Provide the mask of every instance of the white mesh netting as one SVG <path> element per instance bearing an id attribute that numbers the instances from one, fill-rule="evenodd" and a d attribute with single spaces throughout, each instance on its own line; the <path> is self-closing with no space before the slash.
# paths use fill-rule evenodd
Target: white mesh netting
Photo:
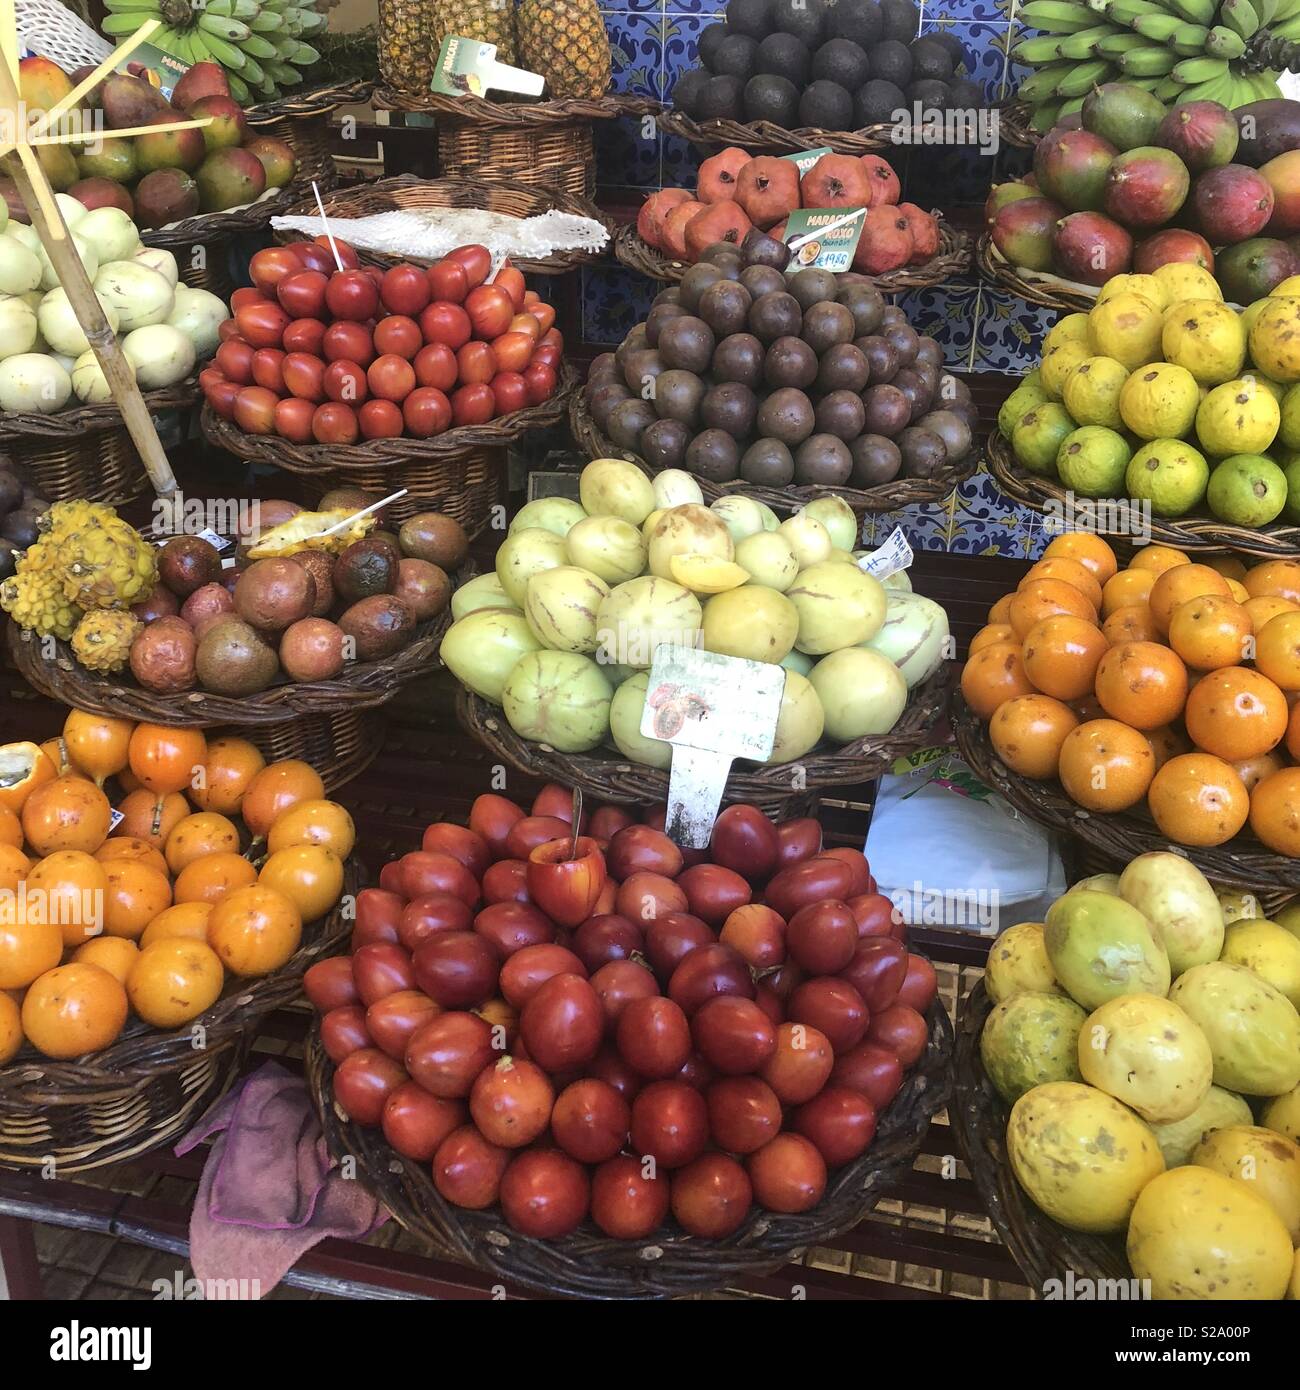
<path id="1" fill-rule="evenodd" d="M 429 209 L 425 210 L 397 210 L 355 219 L 330 219 L 331 230 L 357 248 L 433 260 L 456 247 L 472 243 L 485 245 L 496 258 L 507 256 L 539 260 L 557 251 L 602 249 L 609 239 L 606 229 L 595 220 L 556 211 L 525 219 L 478 209 Z M 273 217 L 272 226 L 278 230 L 293 230 L 312 236 L 324 234 L 325 228 L 319 216 Z"/>
<path id="2" fill-rule="evenodd" d="M 69 72 L 85 65 L 97 65 L 113 51 L 114 45 L 99 35 L 58 0 L 18 0 L 16 7 L 16 25 L 20 44 L 33 53 L 50 59 Z"/>

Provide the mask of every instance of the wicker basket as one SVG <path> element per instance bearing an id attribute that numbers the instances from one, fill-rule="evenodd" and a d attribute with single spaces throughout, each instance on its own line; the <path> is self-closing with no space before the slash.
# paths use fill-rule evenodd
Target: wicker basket
<path id="1" fill-rule="evenodd" d="M 505 447 L 531 431 L 556 424 L 563 420 L 577 380 L 567 363 L 561 369 L 556 394 L 543 403 L 503 415 L 481 425 L 455 427 L 429 439 L 402 437 L 369 440 L 350 446 L 293 443 L 276 435 L 249 435 L 205 404 L 201 416 L 202 429 L 209 442 L 247 461 L 306 476 L 334 474 L 337 481 L 372 487 L 362 479 L 382 477 L 381 487 L 394 481 L 404 466 L 452 464 L 468 455 Z"/>
<path id="2" fill-rule="evenodd" d="M 789 801 L 829 788 L 868 782 L 889 770 L 898 759 L 928 745 L 946 706 L 954 674 L 946 664 L 912 692 L 902 716 L 889 734 L 862 738 L 841 746 L 823 744 L 794 762 L 768 765 L 734 764 L 724 792 L 724 802 L 749 802 L 782 817 Z M 457 709 L 463 726 L 494 755 L 519 770 L 544 780 L 574 785 L 599 802 L 641 805 L 666 802 L 669 783 L 669 772 L 626 761 L 613 749 L 583 754 L 562 754 L 548 745 L 522 739 L 510 726 L 499 709 L 480 697 L 462 689 Z"/>
<path id="3" fill-rule="evenodd" d="M 145 1154 L 176 1139 L 234 1083 L 258 1020 L 300 998 L 302 973 L 315 961 L 339 950 L 354 925 L 340 902 L 327 917 L 305 927 L 303 943 L 284 967 L 259 979 L 229 981 L 221 998 L 203 1014 L 179 1031 L 166 1033 L 134 1019 L 110 1048 L 75 1061 L 53 1061 L 26 1047 L 0 1071 L 0 1168 L 30 1172 L 52 1163 L 58 1176 L 86 1170 Z M 345 865 L 344 900 L 356 894 L 360 878 L 355 860 Z"/>
<path id="4" fill-rule="evenodd" d="M 1300 553 L 1300 526 L 1275 523 L 1261 529 L 1233 525 L 1202 512 L 1175 519 L 1163 519 L 1137 510 L 1142 504 L 1122 501 L 1079 498 L 1057 480 L 1020 468 L 1005 436 L 995 429 L 986 441 L 989 470 L 1005 495 L 1037 512 L 1051 512 L 1054 518 L 1068 519 L 1073 514 L 1079 526 L 1133 545 L 1135 538 L 1192 552 L 1208 553 L 1225 551 L 1265 558 L 1293 558 Z M 1094 502 L 1095 512 L 1086 509 Z"/>
<path id="5" fill-rule="evenodd" d="M 932 287 L 965 273 L 971 265 L 970 237 L 964 232 L 954 230 L 939 216 L 940 248 L 933 258 L 921 265 L 903 267 L 880 275 L 863 277 L 883 293 L 888 294 Z M 635 224 L 619 226 L 614 238 L 614 253 L 620 262 L 657 280 L 678 284 L 690 263 L 673 259 L 645 242 L 638 233 Z"/>
<path id="6" fill-rule="evenodd" d="M 422 210 L 432 208 L 463 208 L 484 209 L 520 218 L 539 216 L 553 210 L 589 218 L 612 232 L 612 224 L 589 201 L 568 193 L 532 185 L 479 182 L 455 179 L 422 180 L 408 174 L 334 192 L 323 199 L 326 214 L 335 219 L 334 228 L 347 239 L 347 220 L 398 210 Z M 511 263 L 522 271 L 549 275 L 560 274 L 602 258 L 602 251 L 578 250 L 559 251 L 540 259 L 511 257 Z M 361 262 L 387 268 L 400 263 L 430 264 L 429 260 L 378 251 L 357 249 Z M 317 215 L 313 199 L 291 210 L 292 215 Z M 275 234 L 281 243 L 302 238 L 303 233 L 280 231 Z"/>
<path id="7" fill-rule="evenodd" d="M 1021 149 L 1033 149 L 1043 137 L 1042 133 L 1034 129 L 1030 124 L 1033 109 L 1015 99 L 1004 104 L 999 110 L 1000 136 L 1002 143 Z"/>
<path id="8" fill-rule="evenodd" d="M 978 470 L 981 454 L 976 444 L 963 460 L 948 464 L 931 479 L 901 478 L 869 489 L 814 485 L 779 488 L 760 486 L 741 480 L 720 484 L 701 478 L 696 479 L 707 503 L 732 493 L 742 494 L 768 505 L 777 515 L 790 514 L 817 497 L 839 496 L 857 513 L 887 513 L 911 504 L 941 501 Z M 583 390 L 573 392 L 569 408 L 570 425 L 576 442 L 592 458 L 621 458 L 631 461 L 652 477 L 659 471 L 630 450 L 622 449 L 600 431 L 588 411 Z"/>
<path id="9" fill-rule="evenodd" d="M 294 717 L 375 708 L 387 702 L 404 685 L 436 668 L 438 648 L 451 617 L 449 609 L 420 625 L 410 643 L 387 660 L 354 663 L 333 680 L 306 682 L 284 681 L 247 697 L 233 697 L 196 689 L 172 694 L 149 691 L 136 683 L 128 670 L 114 674 L 89 671 L 76 660 L 68 643 L 52 640 L 52 656 L 43 654 L 47 641 L 9 621 L 9 648 L 16 667 L 30 685 L 43 694 L 70 707 L 109 716 L 181 727 L 273 725 Z"/>
<path id="10" fill-rule="evenodd" d="M 179 263 L 189 259 L 195 246 L 211 247 L 235 236 L 267 229 L 273 216 L 282 215 L 303 197 L 303 187 L 297 177 L 283 188 L 266 193 L 255 203 L 227 211 L 203 213 L 157 228 L 142 230 L 140 239 L 146 246 L 167 248 L 175 254 Z"/>
<path id="11" fill-rule="evenodd" d="M 427 113 L 436 116 L 439 164 L 442 174 L 450 178 L 549 185 L 577 197 L 592 198 L 596 184 L 593 121 L 658 113 L 660 104 L 649 99 L 611 95 L 597 99 L 576 98 L 530 103 L 497 102 L 470 95 L 453 97 L 428 91 L 426 82 L 423 92 L 399 91 L 381 86 L 374 95 L 377 108 Z"/>
<path id="12" fill-rule="evenodd" d="M 308 190 L 313 179 L 323 192 L 337 183 L 338 173 L 331 150 L 330 116 L 342 105 L 368 103 L 374 84 L 369 81 L 354 81 L 349 83 L 327 86 L 247 108 L 246 116 L 256 135 L 278 138 L 290 146 L 297 162 L 294 185 Z"/>
<path id="13" fill-rule="evenodd" d="M 49 502 L 79 498 L 119 505 L 149 490 L 149 479 L 116 405 L 77 405 L 55 414 L 0 413 L 0 453 L 8 454 L 29 473 L 34 487 Z M 151 414 L 189 408 L 198 399 L 197 376 L 143 395 Z"/>
<path id="14" fill-rule="evenodd" d="M 979 1195 L 998 1233 L 1033 1288 L 1041 1294 L 1049 1280 L 1065 1280 L 1071 1271 L 1076 1278 L 1129 1280 L 1132 1276 L 1121 1239 L 1094 1236 L 1068 1229 L 1051 1220 L 1033 1202 L 1016 1181 L 1007 1153 L 1006 1132 L 1010 1109 L 988 1079 L 980 1060 L 979 1037 L 992 1006 L 981 980 L 963 1005 L 956 1041 L 954 1102 L 949 1111 Z"/>
<path id="15" fill-rule="evenodd" d="M 817 128 L 786 129 L 767 121 L 741 122 L 720 119 L 699 122 L 676 110 L 667 110 L 658 115 L 658 124 L 665 133 L 676 136 L 702 148 L 737 147 L 752 153 L 781 155 L 828 147 L 835 153 L 858 156 L 893 149 L 896 145 L 890 137 L 894 127 L 888 122 L 853 131 L 828 131 Z"/>
<path id="16" fill-rule="evenodd" d="M 429 1166 L 403 1159 L 391 1149 L 379 1130 L 354 1126 L 332 1099 L 333 1066 L 321 1046 L 319 1025 L 313 1026 L 306 1052 L 306 1080 L 332 1156 L 354 1158 L 358 1178 L 403 1227 L 426 1242 L 437 1255 L 488 1270 L 502 1278 L 555 1295 L 589 1299 L 659 1299 L 723 1289 L 738 1278 L 764 1273 L 856 1226 L 911 1168 L 932 1119 L 949 1102 L 952 1028 L 942 1004 L 936 1000 L 929 1013 L 930 1036 L 926 1051 L 881 1119 L 873 1144 L 862 1157 L 833 1174 L 820 1205 L 802 1216 L 775 1215 L 754 1208 L 735 1234 L 719 1242 L 688 1236 L 672 1222 L 646 1242 L 614 1241 L 586 1223 L 572 1235 L 553 1242 L 524 1237 L 508 1228 L 497 1210 L 471 1211 L 446 1204 L 434 1186 Z"/>
<path id="17" fill-rule="evenodd" d="M 986 233 L 978 241 L 974 258 L 975 266 L 984 279 L 1032 304 L 1065 312 L 1090 311 L 1096 304 L 1098 289 L 1062 279 L 1052 274 L 1014 266 L 1004 258 L 993 244 L 990 234 Z"/>
<path id="18" fill-rule="evenodd" d="M 1243 834 L 1221 846 L 1209 848 L 1187 847 L 1170 841 L 1158 829 L 1142 804 L 1122 813 L 1091 812 L 1079 806 L 1068 797 L 1057 781 L 1040 782 L 1020 777 L 1002 764 L 993 748 L 985 725 L 972 711 L 958 692 L 953 693 L 950 719 L 959 752 L 977 778 L 1000 795 L 1027 818 L 1053 832 L 1078 839 L 1112 860 L 1125 863 L 1141 853 L 1160 851 L 1176 853 L 1189 860 L 1213 883 L 1241 887 L 1257 893 L 1300 892 L 1300 860 L 1279 856 Z"/>
<path id="19" fill-rule="evenodd" d="M 244 738 L 258 747 L 268 762 L 286 759 L 296 759 L 309 763 L 321 777 L 327 794 L 331 794 L 368 769 L 383 749 L 388 723 L 381 711 L 344 709 L 332 713 L 301 715 L 282 723 L 237 726 L 212 730 L 210 738 L 226 734 Z"/>

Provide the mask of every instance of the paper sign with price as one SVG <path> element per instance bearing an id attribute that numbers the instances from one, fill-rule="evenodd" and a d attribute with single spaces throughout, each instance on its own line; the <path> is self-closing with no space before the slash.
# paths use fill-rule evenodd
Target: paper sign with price
<path id="1" fill-rule="evenodd" d="M 699 649 L 662 644 L 655 649 L 640 733 L 673 744 L 666 831 L 677 844 L 696 849 L 707 847 L 733 759 L 740 757 L 763 762 L 771 755 L 786 676 L 785 669 L 777 665 L 724 656 Z"/>

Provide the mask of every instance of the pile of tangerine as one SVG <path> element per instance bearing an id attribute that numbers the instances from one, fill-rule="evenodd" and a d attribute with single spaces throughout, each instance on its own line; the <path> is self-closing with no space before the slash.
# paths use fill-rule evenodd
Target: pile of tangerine
<path id="1" fill-rule="evenodd" d="M 259 977 L 281 968 L 299 947 L 304 925 L 325 915 L 339 899 L 356 833 L 345 808 L 324 798 L 323 782 L 310 764 L 290 759 L 269 763 L 252 743 L 236 738 L 206 739 L 202 731 L 121 720 L 73 710 L 56 740 L 0 746 L 0 1065 L 14 1058 L 25 1043 L 50 1058 L 69 1059 L 100 1051 L 117 1040 L 131 1015 L 158 1029 L 179 1029 L 213 1006 L 229 977 Z M 115 827 L 103 784 L 110 777 L 126 790 Z M 243 853 L 255 837 L 265 837 L 267 855 L 260 868 Z"/>
<path id="2" fill-rule="evenodd" d="M 960 684 L 968 705 L 987 725 L 1000 761 L 1017 774 L 1035 780 L 1057 779 L 1071 800 L 1090 811 L 1119 813 L 1145 800 L 1153 820 L 1168 840 L 1191 847 L 1216 847 L 1248 825 L 1260 842 L 1279 855 L 1300 856 L 1300 560 L 1269 560 L 1248 568 L 1235 556 L 1194 563 L 1180 551 L 1156 544 L 1141 548 L 1123 571 L 1110 545 L 1092 533 L 1067 533 L 1053 540 L 1016 589 L 993 604 L 986 626 L 973 638 Z"/>

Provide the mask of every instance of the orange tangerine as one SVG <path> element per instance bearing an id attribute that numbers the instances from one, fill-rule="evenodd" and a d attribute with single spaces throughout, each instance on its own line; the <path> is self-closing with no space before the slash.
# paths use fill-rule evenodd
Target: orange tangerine
<path id="1" fill-rule="evenodd" d="M 341 860 L 329 849 L 315 845 L 294 845 L 274 852 L 267 858 L 258 875 L 259 884 L 277 890 L 293 903 L 304 921 L 315 921 L 331 909 L 338 900 L 343 887 L 343 868 Z"/>
<path id="2" fill-rule="evenodd" d="M 1199 596 L 1178 606 L 1174 611 L 1169 626 L 1169 644 L 1188 666 L 1202 671 L 1240 664 L 1248 655 L 1253 629 L 1249 615 L 1243 606 L 1230 598 L 1209 594 Z"/>
<path id="3" fill-rule="evenodd" d="M 1247 821 L 1250 808 L 1249 792 L 1233 767 L 1219 758 L 1203 753 L 1191 753 L 1173 758 L 1157 771 L 1148 792 L 1148 806 L 1160 831 L 1178 844 L 1199 847 L 1220 845 L 1233 838 Z"/>
<path id="4" fill-rule="evenodd" d="M 1284 760 L 1275 752 L 1268 752 L 1253 758 L 1240 760 L 1231 764 L 1249 792 L 1253 791 L 1256 784 L 1264 777 L 1270 775 L 1285 766 Z M 1287 736 L 1288 748 L 1290 741 L 1290 724 Z"/>
<path id="5" fill-rule="evenodd" d="M 178 873 L 195 860 L 209 854 L 239 851 L 239 831 L 232 821 L 217 812 L 196 812 L 178 822 L 167 838 L 164 853 L 169 867 L 173 873 Z"/>
<path id="6" fill-rule="evenodd" d="M 6 808 L 0 808 L 0 846 L 7 846 L 21 849 L 24 841 L 20 817 L 15 812 Z"/>
<path id="7" fill-rule="evenodd" d="M 1253 597 L 1243 600 L 1243 606 L 1251 618 L 1253 629 L 1257 634 L 1274 617 L 1282 613 L 1300 611 L 1300 605 L 1284 598 L 1267 596 Z"/>
<path id="8" fill-rule="evenodd" d="M 1031 629 L 1044 619 L 1055 614 L 1068 614 L 1096 623 L 1097 613 L 1084 594 L 1072 586 L 1058 579 L 1043 578 L 1028 580 L 1012 597 L 1008 612 L 1009 622 L 1022 642 Z"/>
<path id="9" fill-rule="evenodd" d="M 1135 804 L 1145 795 L 1154 775 L 1155 760 L 1150 744 L 1140 731 L 1112 719 L 1101 719 L 1081 724 L 1067 735 L 1062 745 L 1058 774 L 1064 790 L 1076 804 L 1095 811 L 1121 811 Z"/>
<path id="10" fill-rule="evenodd" d="M 135 726 L 133 721 L 100 715 L 75 709 L 69 712 L 63 731 L 63 738 L 69 759 L 75 767 L 92 777 L 98 786 L 127 766 L 129 742 Z"/>
<path id="11" fill-rule="evenodd" d="M 1300 762 L 1300 733 L 1300 717 L 1296 712 L 1300 707 L 1300 703 L 1291 707 L 1285 737 L 1285 748 L 1293 760 Z"/>
<path id="12" fill-rule="evenodd" d="M 1127 569 L 1116 574 L 1104 584 L 1101 614 L 1106 619 L 1118 609 L 1131 606 L 1148 604 L 1150 593 L 1155 581 L 1155 575 L 1149 570 Z"/>
<path id="13" fill-rule="evenodd" d="M 214 950 L 203 942 L 177 937 L 157 940 L 143 949 L 127 981 L 127 995 L 134 1010 L 143 1019 L 156 1027 L 167 1029 L 177 1028 L 199 1016 L 219 998 L 224 984 L 224 974 L 221 963 Z"/>
<path id="14" fill-rule="evenodd" d="M 41 856 L 60 850 L 79 850 L 93 855 L 107 837 L 110 821 L 110 806 L 103 792 L 86 778 L 67 775 L 46 782 L 36 788 L 27 799 L 22 809 L 22 824 L 27 844 Z"/>
<path id="15" fill-rule="evenodd" d="M 215 905 L 208 926 L 208 941 L 228 971 L 239 976 L 260 976 L 283 966 L 298 948 L 302 932 L 301 915 L 293 902 L 281 892 L 259 883 L 230 893 Z"/>
<path id="16" fill-rule="evenodd" d="M 16 891 L 19 883 L 24 880 L 31 867 L 31 861 L 21 850 L 10 845 L 2 845 L 0 849 L 0 890 Z"/>
<path id="17" fill-rule="evenodd" d="M 1222 555 L 1207 558 L 1202 562 L 1216 570 L 1231 581 L 1244 582 L 1247 572 L 1247 568 L 1241 559 L 1234 555 Z"/>
<path id="18" fill-rule="evenodd" d="M 1130 569 L 1142 570 L 1158 575 L 1170 569 L 1191 563 L 1186 554 L 1174 548 L 1160 545 L 1148 545 L 1137 550 L 1129 565 Z"/>
<path id="19" fill-rule="evenodd" d="M 1067 705 L 1046 695 L 1030 694 L 1009 699 L 999 706 L 989 723 L 990 740 L 1001 761 L 1020 775 L 1037 780 L 1047 780 L 1056 776 L 1062 742 L 1079 721 Z"/>
<path id="20" fill-rule="evenodd" d="M 265 757 L 257 747 L 247 740 L 233 737 L 224 737 L 209 742 L 202 776 L 196 780 L 191 792 L 194 803 L 202 810 L 228 815 L 239 815 L 243 799 L 251 781 L 266 765 Z"/>
<path id="21" fill-rule="evenodd" d="M 21 989 L 59 964 L 63 951 L 63 935 L 58 923 L 47 920 L 46 913 L 27 913 L 23 898 L 6 898 L 0 904 L 0 989 Z"/>
<path id="22" fill-rule="evenodd" d="M 1074 530 L 1056 537 L 1044 548 L 1043 559 L 1063 558 L 1077 561 L 1091 571 L 1102 586 L 1117 572 L 1118 564 L 1114 551 L 1104 539 L 1094 533 Z"/>
<path id="23" fill-rule="evenodd" d="M 1059 556 L 1054 558 L 1045 557 L 1034 564 L 1017 587 L 1022 588 L 1034 579 L 1045 578 L 1057 579 L 1070 585 L 1084 594 L 1095 611 L 1101 607 L 1102 587 L 1095 574 L 1089 569 L 1076 560 Z"/>
<path id="24" fill-rule="evenodd" d="M 128 1008 L 126 991 L 115 977 L 97 964 L 74 963 L 51 969 L 34 982 L 25 995 L 21 1013 L 23 1030 L 29 1042 L 45 1056 L 67 1060 L 104 1049 L 118 1037 L 126 1021 Z"/>
<path id="25" fill-rule="evenodd" d="M 1020 642 L 991 643 L 969 657 L 963 668 L 961 679 L 961 691 L 968 705 L 980 718 L 987 721 L 1001 702 L 1015 696 L 1032 693 L 1033 687 L 1024 671 Z"/>
<path id="26" fill-rule="evenodd" d="M 1282 739 L 1287 729 L 1289 713 L 1284 694 L 1272 681 L 1258 672 L 1244 667 L 1229 667 L 1208 673 L 1193 687 L 1187 699 L 1184 718 L 1188 734 L 1199 748 L 1229 762 L 1256 757 L 1273 749 Z"/>
<path id="27" fill-rule="evenodd" d="M 1287 767 L 1260 780 L 1251 793 L 1250 826 L 1260 841 L 1277 853 L 1289 857 L 1300 857 L 1300 767 Z"/>
<path id="28" fill-rule="evenodd" d="M 249 860 L 232 852 L 223 852 L 201 857 L 185 867 L 177 877 L 173 886 L 174 903 L 204 902 L 216 903 L 233 890 L 249 886 L 257 881 L 257 870 Z"/>
<path id="29" fill-rule="evenodd" d="M 1300 561 L 1290 560 L 1271 560 L 1262 563 L 1248 570 L 1243 582 L 1251 597 L 1270 596 L 1284 598 L 1300 604 Z"/>
<path id="30" fill-rule="evenodd" d="M 180 937 L 206 942 L 208 920 L 212 910 L 212 904 L 205 902 L 186 902 L 176 904 L 163 911 L 149 923 L 139 941 L 140 949 L 144 948 L 158 940 Z"/>
<path id="31" fill-rule="evenodd" d="M 1008 623 L 1010 602 L 1014 594 L 1008 594 L 1002 595 L 991 607 L 987 616 L 987 624 L 991 625 Z"/>
<path id="32" fill-rule="evenodd" d="M 1097 667 L 1095 688 L 1098 699 L 1109 716 L 1140 730 L 1153 729 L 1169 723 L 1180 714 L 1187 696 L 1187 672 L 1180 658 L 1167 647 L 1153 642 L 1129 642 L 1108 648 Z"/>
<path id="33" fill-rule="evenodd" d="M 110 836 L 93 856 L 103 864 L 118 860 L 129 860 L 147 865 L 165 876 L 168 872 L 166 861 L 161 852 L 145 840 L 130 836 Z"/>
<path id="34" fill-rule="evenodd" d="M 1038 691 L 1061 701 L 1080 698 L 1093 690 L 1096 671 L 1108 647 L 1104 634 L 1091 622 L 1073 615 L 1059 614 L 1037 623 L 1026 635 L 1022 649 L 1022 659 L 1026 676 Z"/>
<path id="35" fill-rule="evenodd" d="M 54 779 L 56 775 L 56 768 L 40 747 L 30 741 L 0 745 L 0 806 L 12 813 L 20 813 L 27 799 L 37 787 Z"/>
<path id="36" fill-rule="evenodd" d="M 1172 758 L 1191 751 L 1191 743 L 1180 730 L 1171 725 L 1166 725 L 1144 732 L 1153 753 L 1157 770 Z"/>
<path id="37" fill-rule="evenodd" d="M 248 787 L 242 807 L 242 817 L 253 835 L 264 836 L 279 817 L 292 806 L 302 801 L 324 799 L 324 786 L 318 773 L 306 762 L 294 759 L 285 759 L 269 764 L 255 775 Z"/>
<path id="38" fill-rule="evenodd" d="M 24 1040 L 21 1025 L 21 1017 L 19 1005 L 8 994 L 0 992 L 0 1065 L 5 1064 L 13 1058 L 21 1048 Z"/>
<path id="39" fill-rule="evenodd" d="M 1244 604 L 1250 597 L 1249 592 L 1243 583 L 1230 576 L 1225 576 L 1231 595 L 1236 602 Z"/>
<path id="40" fill-rule="evenodd" d="M 104 928 L 109 935 L 137 941 L 151 921 L 172 904 L 172 887 L 167 877 L 149 865 L 134 860 L 116 860 L 105 865 L 108 884 L 105 899 Z"/>
<path id="41" fill-rule="evenodd" d="M 1128 641 L 1158 641 L 1159 637 L 1148 605 L 1144 603 L 1130 605 L 1115 609 L 1103 622 L 1102 631 L 1109 643 L 1113 645 Z"/>
<path id="42" fill-rule="evenodd" d="M 997 642 L 1015 641 L 1014 631 L 1008 623 L 990 623 L 981 628 L 970 641 L 968 649 L 968 655 L 973 655 L 982 648 Z"/>
<path id="43" fill-rule="evenodd" d="M 128 793 L 118 808 L 123 817 L 114 831 L 115 836 L 140 840 L 161 852 L 170 833 L 178 823 L 191 813 L 190 805 L 180 793 L 158 794 L 146 788 L 139 788 Z"/>
<path id="44" fill-rule="evenodd" d="M 329 849 L 341 860 L 346 859 L 355 845 L 355 828 L 352 818 L 345 808 L 333 801 L 323 799 L 297 803 L 277 819 L 267 837 L 267 849 L 272 853 L 296 845 L 317 845 Z"/>
<path id="45" fill-rule="evenodd" d="M 1181 605 L 1203 595 L 1212 594 L 1231 599 L 1231 592 L 1225 578 L 1216 571 L 1200 564 L 1184 564 L 1161 572 L 1155 580 L 1148 599 L 1156 626 L 1162 634 L 1168 634 L 1174 610 Z"/>
<path id="46" fill-rule="evenodd" d="M 141 722 L 134 729 L 129 742 L 129 767 L 145 788 L 158 794 L 179 793 L 191 787 L 205 764 L 207 751 L 206 738 L 201 730 L 173 727 Z"/>
<path id="47" fill-rule="evenodd" d="M 73 948 L 104 931 L 107 878 L 104 866 L 82 850 L 55 851 L 35 865 L 28 873 L 26 884 L 29 914 L 38 908 L 32 894 L 41 893 L 40 906 L 47 918 L 60 926 L 65 947 Z"/>
<path id="48" fill-rule="evenodd" d="M 85 942 L 74 951 L 71 958 L 74 962 L 93 964 L 106 970 L 124 986 L 132 967 L 139 955 L 139 950 L 135 942 L 120 936 L 110 936 L 104 935 Z"/>
<path id="49" fill-rule="evenodd" d="M 1258 633 L 1255 644 L 1255 668 L 1285 691 L 1300 691 L 1300 610 L 1279 614 L 1268 621 Z"/>

